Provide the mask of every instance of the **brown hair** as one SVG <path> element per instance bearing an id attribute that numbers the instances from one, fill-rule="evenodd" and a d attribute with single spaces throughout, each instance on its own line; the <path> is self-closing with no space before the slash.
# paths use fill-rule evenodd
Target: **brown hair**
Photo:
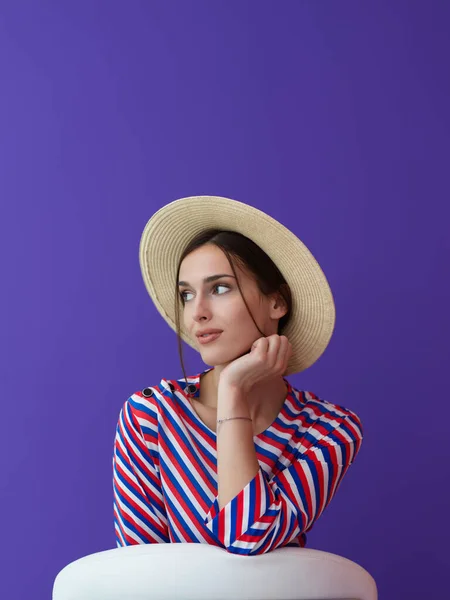
<path id="1" fill-rule="evenodd" d="M 286 314 L 279 320 L 277 332 L 279 336 L 289 321 L 292 309 L 292 296 L 289 286 L 278 268 L 269 256 L 253 241 L 240 233 L 216 229 L 208 229 L 202 231 L 191 240 L 182 253 L 178 264 L 175 285 L 175 317 L 179 356 L 186 384 L 187 380 L 183 359 L 182 342 L 180 331 L 180 303 L 184 308 L 184 300 L 181 296 L 178 287 L 179 272 L 183 259 L 192 252 L 203 245 L 210 244 L 217 246 L 224 252 L 235 276 L 240 294 L 255 325 L 263 337 L 265 335 L 259 328 L 248 306 L 237 278 L 234 262 L 254 275 L 258 288 L 262 294 L 269 295 L 278 292 L 286 303 L 288 309 Z"/>

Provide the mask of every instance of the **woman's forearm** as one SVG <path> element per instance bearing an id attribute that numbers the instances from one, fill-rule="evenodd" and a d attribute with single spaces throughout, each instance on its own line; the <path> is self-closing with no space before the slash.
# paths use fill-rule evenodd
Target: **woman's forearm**
<path id="1" fill-rule="evenodd" d="M 217 459 L 218 481 L 218 500 L 220 509 L 230 502 L 258 473 L 259 467 L 253 437 L 254 433 L 252 420 L 234 419 L 217 424 Z M 250 417 L 248 406 L 244 394 L 241 390 L 225 385 L 219 385 L 217 417 L 218 420 L 230 417 Z"/>

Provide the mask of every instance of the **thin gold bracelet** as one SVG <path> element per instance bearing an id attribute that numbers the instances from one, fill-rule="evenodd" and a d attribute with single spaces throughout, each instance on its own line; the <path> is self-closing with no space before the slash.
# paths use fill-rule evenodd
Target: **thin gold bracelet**
<path id="1" fill-rule="evenodd" d="M 229 418 L 228 418 L 217 420 L 217 424 L 219 424 L 225 421 L 236 419 L 243 419 L 252 421 L 252 419 L 247 417 L 231 417 Z"/>

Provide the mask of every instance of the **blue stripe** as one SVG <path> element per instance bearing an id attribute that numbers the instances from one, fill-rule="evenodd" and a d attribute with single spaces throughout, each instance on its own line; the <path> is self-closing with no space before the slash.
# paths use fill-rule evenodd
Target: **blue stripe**
<path id="1" fill-rule="evenodd" d="M 126 442 L 120 434 L 119 435 L 127 451 L 126 454 L 123 453 L 121 447 L 117 444 L 114 451 L 126 466 L 131 467 L 129 473 L 138 474 L 138 479 L 144 480 L 151 480 L 149 472 L 143 471 L 138 463 L 134 458 L 128 451 Z M 153 467 L 154 471 L 153 475 L 155 475 L 156 471 L 152 460 L 150 456 L 145 457 L 145 458 L 149 464 Z M 153 483 L 149 481 L 149 485 L 153 487 Z"/>
<path id="2" fill-rule="evenodd" d="M 130 495 L 133 495 L 140 499 L 145 505 L 151 504 L 153 506 L 157 507 L 159 511 L 163 514 L 165 513 L 165 506 L 160 501 L 155 498 L 150 498 L 144 493 L 146 492 L 137 491 L 127 482 L 116 468 L 114 475 L 115 479 L 121 482 L 123 487 L 127 489 L 130 493 Z M 135 473 L 131 473 L 129 478 L 136 479 Z M 138 486 L 142 483 L 138 481 L 137 480 Z"/>
<path id="3" fill-rule="evenodd" d="M 122 511 L 120 506 L 119 506 L 114 499 L 114 503 L 117 511 L 127 528 L 134 532 L 141 542 L 137 543 L 148 543 L 146 539 L 142 537 L 141 533 L 137 529 L 136 522 L 130 521 L 130 516 L 126 513 Z M 142 522 L 146 523 L 151 530 L 159 535 L 159 532 L 156 532 L 155 528 L 148 523 L 148 521 L 134 510 L 129 503 L 123 496 L 114 484 L 114 489 L 122 502 L 129 510 L 133 516 L 139 518 Z M 125 539 L 126 544 L 128 545 L 127 540 Z"/>
<path id="4" fill-rule="evenodd" d="M 193 507 L 188 494 L 180 481 L 181 481 L 169 468 L 169 467 L 161 456 L 161 465 L 165 473 L 167 478 L 171 481 L 172 485 L 175 489 L 175 495 L 185 511 L 190 516 L 192 520 L 195 520 L 197 516 L 196 512 Z M 166 502 L 181 524 L 183 531 L 190 540 L 195 541 L 195 535 L 175 506 L 168 494 L 165 495 Z M 208 537 L 209 532 L 205 527 L 205 537 Z"/>
<path id="5" fill-rule="evenodd" d="M 190 473 L 188 466 L 183 460 L 179 451 L 174 445 L 168 437 L 163 427 L 160 427 L 159 437 L 166 442 L 165 443 L 170 453 L 186 473 Z M 188 451 L 193 463 L 195 464 L 199 471 L 203 473 L 212 486 L 216 486 L 217 484 L 213 477 L 207 472 L 205 465 L 203 465 L 193 453 Z M 171 421 L 170 422 L 179 439 L 180 437 L 189 449 L 192 445 L 181 430 L 180 426 L 173 420 L 169 414 L 165 415 L 167 421 Z M 194 477 L 190 476 L 189 478 L 192 485 L 200 496 L 206 504 L 210 501 L 209 497 L 206 492 L 198 483 Z M 176 435 L 173 432 L 172 435 Z M 214 464 L 214 459 L 212 461 Z"/>
<path id="6" fill-rule="evenodd" d="M 148 400 L 139 396 L 130 396 L 127 403 L 137 410 L 144 413 L 152 420 L 157 420 L 157 411 L 152 405 L 151 401 Z M 156 389 L 155 385 L 152 389 L 155 390 Z"/>

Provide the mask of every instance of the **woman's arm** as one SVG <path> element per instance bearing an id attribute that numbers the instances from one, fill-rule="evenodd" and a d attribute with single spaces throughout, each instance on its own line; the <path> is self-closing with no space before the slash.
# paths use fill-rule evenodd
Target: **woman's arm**
<path id="1" fill-rule="evenodd" d="M 233 419 L 219 424 L 217 430 L 217 459 L 218 481 L 218 500 L 220 509 L 231 501 L 256 475 L 259 470 L 259 464 L 253 439 L 253 424 L 251 420 Z M 217 420 L 233 417 L 250 417 L 248 406 L 242 391 L 226 385 L 219 385 L 218 394 Z"/>
<path id="2" fill-rule="evenodd" d="M 360 449 L 362 438 L 362 428 L 359 418 L 348 410 L 347 415 L 340 418 L 334 429 L 325 433 L 324 428 L 319 422 L 316 433 L 318 440 L 304 452 L 299 452 L 290 465 L 271 478 L 260 468 L 254 478 L 227 504 L 220 508 L 217 497 L 205 518 L 205 524 L 211 532 L 215 534 L 228 552 L 243 555 L 255 555 L 269 552 L 292 542 L 302 534 L 308 531 L 323 512 L 336 493 L 344 476 Z"/>
<path id="3" fill-rule="evenodd" d="M 170 543 L 167 524 L 167 516 L 162 493 L 159 475 L 149 449 L 147 445 L 137 417 L 137 413 L 143 414 L 140 399 L 135 395 L 125 402 L 119 416 L 114 444 L 113 465 L 114 516 L 117 546 L 123 546 L 152 543 Z M 149 414 L 148 423 L 151 428 L 152 418 Z"/>

